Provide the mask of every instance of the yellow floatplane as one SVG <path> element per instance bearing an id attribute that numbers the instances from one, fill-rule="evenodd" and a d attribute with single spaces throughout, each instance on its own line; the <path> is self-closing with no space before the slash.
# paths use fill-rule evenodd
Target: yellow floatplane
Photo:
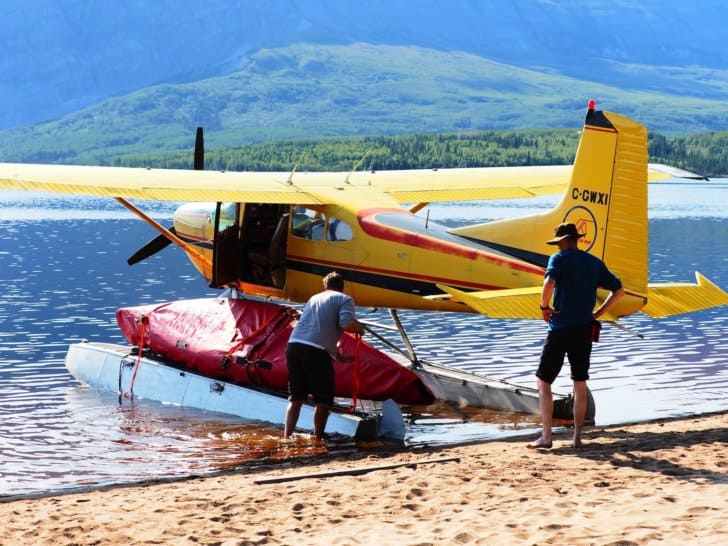
<path id="1" fill-rule="evenodd" d="M 114 197 L 183 249 L 211 287 L 235 286 L 247 294 L 301 302 L 319 290 L 321 276 L 334 268 L 346 276 L 348 290 L 359 306 L 449 311 L 476 311 L 493 318 L 541 318 L 538 302 L 545 264 L 553 248 L 545 244 L 557 223 L 574 221 L 586 234 L 579 246 L 603 259 L 621 278 L 627 292 L 612 313 L 614 319 L 640 311 L 657 318 L 728 303 L 728 295 L 697 273 L 697 284 L 648 284 L 647 181 L 671 177 L 670 172 L 647 164 L 647 131 L 642 125 L 617 114 L 589 109 L 574 165 L 336 173 L 233 172 L 21 164 L 0 164 L 0 188 Z M 554 209 L 541 214 L 457 228 L 446 228 L 416 213 L 430 203 L 528 197 L 563 192 L 563 199 Z M 189 201 L 174 214 L 174 230 L 164 228 L 130 203 L 128 199 Z"/>
<path id="2" fill-rule="evenodd" d="M 544 269 L 552 249 L 546 243 L 558 223 L 574 222 L 585 235 L 579 246 L 604 260 L 621 279 L 626 293 L 605 319 L 613 321 L 636 312 L 662 317 L 728 304 L 728 294 L 696 271 L 696 283 L 651 284 L 648 280 L 647 182 L 691 174 L 648 163 L 646 128 L 622 115 L 597 110 L 590 104 L 573 166 L 550 166 L 349 172 L 226 172 L 201 170 L 201 145 L 196 149 L 196 170 L 174 170 L 0 163 L 0 188 L 42 191 L 113 197 L 161 233 L 129 260 L 132 264 L 171 242 L 181 247 L 211 287 L 231 288 L 249 295 L 301 303 L 321 289 L 321 277 L 333 269 L 345 275 L 347 289 L 359 306 L 439 311 L 478 312 L 490 318 L 541 319 L 539 308 Z M 539 214 L 455 228 L 440 225 L 421 212 L 431 203 L 531 197 L 563 192 L 562 200 L 551 210 Z M 439 397 L 461 401 L 470 378 L 438 369 L 429 374 L 410 346 L 409 358 Z M 174 214 L 174 227 L 168 230 L 131 203 L 130 199 L 184 201 Z M 466 402 L 482 405 L 482 390 Z"/>

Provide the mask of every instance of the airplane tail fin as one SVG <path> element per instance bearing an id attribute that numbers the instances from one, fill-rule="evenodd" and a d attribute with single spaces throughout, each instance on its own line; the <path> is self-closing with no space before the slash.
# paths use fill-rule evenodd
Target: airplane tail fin
<path id="1" fill-rule="evenodd" d="M 647 286 L 647 131 L 645 127 L 627 118 L 616 114 L 589 109 L 575 159 L 569 186 L 560 203 L 552 210 L 535 215 L 486 223 L 452 230 L 456 234 L 476 239 L 537 265 L 545 266 L 555 247 L 545 244 L 553 235 L 555 226 L 563 222 L 573 222 L 584 236 L 580 239 L 579 246 L 604 260 L 612 270 L 620 276 L 625 287 L 643 293 Z"/>
<path id="2" fill-rule="evenodd" d="M 707 280 L 688 287 L 648 285 L 648 210 L 647 206 L 648 142 L 646 128 L 630 119 L 610 112 L 597 111 L 590 107 L 587 113 L 568 188 L 559 204 L 545 213 L 512 219 L 508 219 L 450 230 L 456 234 L 478 240 L 492 247 L 544 268 L 555 248 L 545 243 L 553 237 L 554 227 L 563 222 L 574 223 L 580 233 L 586 234 L 579 241 L 579 247 L 602 259 L 612 271 L 620 277 L 627 294 L 612 311 L 617 316 L 624 316 L 643 309 L 652 296 L 663 302 L 644 308 L 662 316 L 722 305 L 728 295 Z M 491 307 L 498 302 L 489 297 Z M 480 312 L 489 314 L 485 307 Z"/>

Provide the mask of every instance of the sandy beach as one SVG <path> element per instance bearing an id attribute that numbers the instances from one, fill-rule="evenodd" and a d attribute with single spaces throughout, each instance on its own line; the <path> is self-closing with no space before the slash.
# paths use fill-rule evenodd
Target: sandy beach
<path id="1" fill-rule="evenodd" d="M 88 491 L 0 503 L 0 545 L 73 544 L 277 544 L 386 544 L 409 545 L 446 544 L 728 544 L 728 413 L 605 428 L 591 427 L 585 432 L 585 448 L 571 449 L 569 430 L 558 430 L 552 450 L 527 450 L 523 438 L 444 448 L 388 452 L 376 451 L 306 459 L 232 471 L 210 477 Z M 335 473 L 361 471 L 357 475 Z"/>

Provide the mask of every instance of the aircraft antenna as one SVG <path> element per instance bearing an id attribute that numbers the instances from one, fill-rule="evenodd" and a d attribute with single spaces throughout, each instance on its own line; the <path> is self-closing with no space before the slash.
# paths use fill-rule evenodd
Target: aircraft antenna
<path id="1" fill-rule="evenodd" d="M 425 231 L 426 230 L 428 229 L 430 210 L 429 206 L 426 213 Z"/>
<path id="2" fill-rule="evenodd" d="M 348 184 L 350 184 L 350 177 L 361 165 L 369 153 L 369 150 L 366 150 L 360 160 L 356 163 L 354 165 L 351 172 L 347 175 L 344 182 Z"/>
<path id="3" fill-rule="evenodd" d="M 293 170 L 292 170 L 287 179 L 287 184 L 292 185 L 293 183 L 293 177 L 304 158 L 306 154 L 306 151 L 304 150 L 301 155 L 299 159 L 294 166 Z"/>

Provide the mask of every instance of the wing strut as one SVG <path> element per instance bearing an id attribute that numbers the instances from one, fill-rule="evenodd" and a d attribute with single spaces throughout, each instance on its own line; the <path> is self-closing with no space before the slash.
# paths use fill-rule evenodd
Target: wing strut
<path id="1" fill-rule="evenodd" d="M 212 267 L 210 260 L 199 252 L 192 246 L 150 217 L 128 201 L 120 197 L 114 197 L 118 202 L 159 232 L 160 234 L 179 246 L 187 253 L 206 265 Z"/>
<path id="2" fill-rule="evenodd" d="M 398 316 L 396 309 L 390 308 L 389 312 L 396 326 L 409 353 L 409 355 L 413 368 L 419 367 L 420 365 L 412 344 Z"/>
<path id="3" fill-rule="evenodd" d="M 172 241 L 166 234 L 162 234 L 144 245 L 132 256 L 127 260 L 129 267 L 159 252 L 167 247 Z M 202 127 L 197 127 L 193 160 L 193 170 L 204 170 L 205 159 L 204 148 L 204 136 Z M 169 227 L 169 232 L 176 235 L 175 226 Z"/>

